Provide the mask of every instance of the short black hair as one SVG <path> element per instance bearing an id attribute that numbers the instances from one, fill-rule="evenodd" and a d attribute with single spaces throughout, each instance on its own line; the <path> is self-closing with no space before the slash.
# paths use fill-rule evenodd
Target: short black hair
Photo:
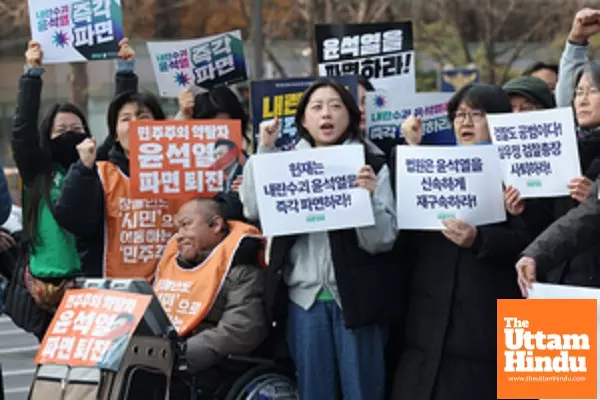
<path id="1" fill-rule="evenodd" d="M 222 203 L 215 198 L 203 197 L 195 197 L 191 201 L 195 202 L 197 206 L 201 207 L 202 212 L 203 216 L 207 221 L 215 216 L 218 216 L 222 218 L 226 221 L 227 219 L 224 212 Z"/>
<path id="2" fill-rule="evenodd" d="M 109 106 L 107 114 L 107 122 L 109 131 L 109 135 L 113 141 L 116 141 L 117 135 L 116 130 L 118 119 L 118 115 L 123 106 L 130 103 L 135 103 L 139 106 L 147 107 L 150 112 L 153 116 L 155 120 L 165 120 L 166 117 L 164 112 L 157 97 L 149 92 L 138 92 L 128 91 L 130 92 L 125 92 L 113 99 Z"/>
<path id="3" fill-rule="evenodd" d="M 539 61 L 534 63 L 524 70 L 522 75 L 525 76 L 531 75 L 536 72 L 545 69 L 551 70 L 552 71 L 558 75 L 559 73 L 559 68 L 558 64 L 542 62 L 543 61 Z"/>
<path id="4" fill-rule="evenodd" d="M 226 139 L 220 139 L 214 142 L 214 148 L 216 148 L 222 145 L 224 145 L 228 147 L 230 149 L 237 147 L 237 144 L 234 142 L 230 140 Z"/>
<path id="5" fill-rule="evenodd" d="M 363 86 L 363 88 L 367 91 L 375 91 L 375 89 L 370 80 L 362 75 L 357 75 L 357 81 L 358 85 Z"/>
<path id="6" fill-rule="evenodd" d="M 479 109 L 483 111 L 487 114 L 502 113 L 512 113 L 512 107 L 509 95 L 498 85 L 477 83 L 468 85 L 462 88 L 452 96 L 448 103 L 448 118 L 452 123 L 455 118 L 455 114 L 462 102 L 467 103 L 470 107 Z"/>
<path id="7" fill-rule="evenodd" d="M 193 113 L 193 119 L 214 119 L 216 115 L 223 113 L 228 114 L 232 119 L 241 121 L 241 132 L 244 139 L 249 143 L 250 139 L 247 135 L 247 129 L 249 121 L 248 115 L 241 103 L 239 98 L 228 86 L 214 86 L 210 91 L 200 94 L 195 97 L 195 103 Z"/>

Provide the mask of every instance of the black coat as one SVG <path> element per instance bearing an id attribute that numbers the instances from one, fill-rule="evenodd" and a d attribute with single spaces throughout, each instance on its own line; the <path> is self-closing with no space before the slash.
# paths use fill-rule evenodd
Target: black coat
<path id="1" fill-rule="evenodd" d="M 412 280 L 409 290 L 409 300 L 404 343 L 395 375 L 392 399 L 397 400 L 448 400 L 467 399 L 487 400 L 496 399 L 496 300 L 503 298 L 520 298 L 514 266 L 520 253 L 530 240 L 522 220 L 510 217 L 507 222 L 478 228 L 477 238 L 471 249 L 459 248 L 438 232 L 414 232 L 406 234 L 406 241 L 402 246 L 405 251 L 402 260 L 412 266 Z"/>
<path id="2" fill-rule="evenodd" d="M 598 180 L 592 189 L 592 194 L 579 206 L 571 210 L 561 218 L 556 221 L 523 251 L 523 255 L 535 259 L 538 276 L 546 274 L 559 266 L 566 266 L 561 277 L 561 283 L 579 286 L 600 286 L 600 244 L 598 239 L 600 232 L 600 201 L 598 197 Z"/>
<path id="3" fill-rule="evenodd" d="M 12 147 L 14 159 L 26 190 L 38 179 L 43 171 L 51 169 L 52 160 L 50 152 L 46 149 L 42 149 L 39 144 L 38 118 L 42 86 L 42 78 L 24 75 L 20 78 L 17 99 L 17 106 L 13 120 L 12 133 Z M 25 286 L 24 277 L 24 270 L 29 261 L 28 245 L 24 243 L 21 247 L 16 265 L 5 293 L 5 305 L 4 312 L 9 315 L 15 324 L 28 332 L 32 333 L 41 341 L 54 315 L 39 308 Z M 62 227 L 75 235 L 77 239 L 77 246 L 84 266 L 94 254 L 90 252 L 89 243 L 78 236 L 78 231 L 85 228 L 85 224 L 81 223 L 72 225 L 72 230 L 63 222 L 67 221 L 72 210 L 64 207 L 59 200 L 52 205 L 52 211 L 56 220 Z M 137 77 L 131 73 L 116 73 L 116 94 L 130 90 L 137 90 Z"/>
<path id="4" fill-rule="evenodd" d="M 551 257 L 538 272 L 538 280 L 543 282 L 558 283 L 580 286 L 600 287 L 600 243 L 596 246 L 592 246 L 567 258 L 557 257 Z M 579 206 L 578 202 L 568 197 L 541 199 L 530 200 L 522 216 L 534 238 L 538 236 L 555 221 L 564 216 L 571 210 Z M 581 168 L 584 176 L 594 182 L 600 175 L 600 133 L 590 133 L 587 137 L 578 141 L 578 147 Z M 597 197 L 597 190 L 593 190 L 591 195 Z M 552 238 L 561 240 L 563 236 Z"/>

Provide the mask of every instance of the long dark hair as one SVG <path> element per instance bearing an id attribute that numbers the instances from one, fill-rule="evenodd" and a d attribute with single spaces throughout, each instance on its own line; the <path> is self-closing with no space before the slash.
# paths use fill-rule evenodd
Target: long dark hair
<path id="1" fill-rule="evenodd" d="M 54 121 L 58 113 L 70 113 L 76 115 L 81 121 L 85 131 L 89 136 L 90 130 L 85 115 L 78 107 L 71 103 L 56 103 L 47 112 L 39 127 L 39 131 L 38 143 L 44 155 L 46 162 L 42 160 L 37 160 L 39 173 L 33 180 L 30 186 L 26 187 L 26 203 L 24 227 L 25 238 L 28 242 L 32 251 L 34 246 L 42 243 L 37 231 L 39 223 L 40 209 L 41 202 L 44 201 L 52 213 L 52 203 L 50 194 L 55 166 L 52 160 L 52 156 L 50 146 L 51 135 Z"/>
<path id="2" fill-rule="evenodd" d="M 364 143 L 364 139 L 360 130 L 360 123 L 361 115 L 357 104 L 351 93 L 338 83 L 330 79 L 319 79 L 310 86 L 303 94 L 298 104 L 295 119 L 296 130 L 300 138 L 306 140 L 314 147 L 315 141 L 303 125 L 303 122 L 307 106 L 313 93 L 318 89 L 325 87 L 330 87 L 338 93 L 349 114 L 349 124 L 346 132 L 337 143 L 343 143 L 348 137 Z"/>
<path id="3" fill-rule="evenodd" d="M 211 119 L 221 113 L 228 114 L 232 119 L 241 120 L 242 137 L 249 144 L 251 139 L 248 136 L 247 130 L 249 119 L 236 94 L 228 86 L 216 86 L 208 92 L 200 94 L 195 97 L 195 103 L 193 113 L 193 119 Z"/>

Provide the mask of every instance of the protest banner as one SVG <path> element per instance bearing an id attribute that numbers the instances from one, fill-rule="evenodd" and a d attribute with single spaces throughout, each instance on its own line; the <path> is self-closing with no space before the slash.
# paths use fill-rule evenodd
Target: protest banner
<path id="1" fill-rule="evenodd" d="M 118 43 L 124 37 L 121 4 L 120 0 L 28 0 L 31 32 L 32 40 L 39 42 L 44 53 L 44 63 L 47 64 L 110 59 L 116 58 L 118 54 Z"/>
<path id="2" fill-rule="evenodd" d="M 211 197 L 229 188 L 233 177 L 230 173 L 238 168 L 243 161 L 241 130 L 241 120 L 188 120 L 186 121 L 135 121 L 130 124 L 130 173 L 131 195 L 137 198 L 181 199 L 202 196 Z"/>
<path id="3" fill-rule="evenodd" d="M 366 137 L 375 143 L 389 156 L 393 147 L 402 142 L 403 135 L 401 131 L 401 124 L 411 115 L 422 117 L 422 139 L 421 144 L 436 144 L 440 145 L 455 144 L 456 140 L 452 126 L 447 115 L 447 102 L 452 94 L 439 92 L 425 93 L 418 93 L 408 96 L 404 93 L 397 91 L 386 92 L 382 91 L 366 92 L 365 103 L 366 129 Z"/>
<path id="4" fill-rule="evenodd" d="M 218 85 L 226 85 L 247 80 L 247 72 L 241 31 L 237 30 L 230 32 L 192 40 L 170 41 L 150 41 L 146 43 L 152 63 L 159 91 L 162 97 L 177 97 L 182 90 L 190 89 L 196 94 L 205 92 Z"/>
<path id="5" fill-rule="evenodd" d="M 61 364 L 73 367 L 90 367 L 95 366 L 108 370 L 117 371 L 129 342 L 146 310 L 151 300 L 151 296 L 110 290 L 92 289 L 73 289 L 66 292 L 48 328 L 34 360 L 35 364 Z"/>
<path id="6" fill-rule="evenodd" d="M 488 124 L 493 143 L 497 145 L 503 171 L 504 183 L 520 190 L 521 198 L 569 196 L 568 183 L 571 179 L 581 175 L 574 121 L 571 107 L 558 109 L 534 111 L 519 113 L 496 114 L 487 116 Z"/>
<path id="7" fill-rule="evenodd" d="M 261 154 L 252 157 L 255 185 L 262 231 L 265 236 L 275 236 L 369 226 L 375 224 L 369 191 L 356 185 L 355 181 L 359 170 L 364 164 L 364 147 L 360 145 L 343 145 L 296 151 Z"/>
<path id="8" fill-rule="evenodd" d="M 529 292 L 528 299 L 498 299 L 497 304 L 497 398 L 506 399 L 600 399 L 598 387 L 598 300 L 600 296 L 600 290 L 570 286 L 535 283 Z"/>
<path id="9" fill-rule="evenodd" d="M 315 25 L 315 35 L 319 73 L 322 76 L 361 75 L 369 79 L 375 87 L 387 88 L 391 87 L 405 95 L 415 93 L 416 89 L 415 66 L 415 59 L 413 41 L 412 22 L 394 22 L 390 23 L 334 24 Z"/>
<path id="10" fill-rule="evenodd" d="M 499 161 L 495 145 L 454 147 L 444 146 L 397 146 L 396 179 L 397 197 L 397 216 L 399 229 L 422 230 L 444 230 L 442 220 L 449 218 L 455 218 L 474 225 L 482 225 L 505 221 L 506 216 L 503 198 L 502 179 Z"/>
<path id="11" fill-rule="evenodd" d="M 259 126 L 262 121 L 272 119 L 276 117 L 280 117 L 280 133 L 276 141 L 276 147 L 281 150 L 288 150 L 294 147 L 299 139 L 296 134 L 295 117 L 297 105 L 305 90 L 315 82 L 319 77 L 308 77 L 306 78 L 291 78 L 256 81 L 251 81 L 252 118 L 255 137 L 254 143 L 255 149 L 259 140 Z M 357 95 L 357 81 L 355 76 L 340 76 L 331 78 L 345 86 L 356 99 Z"/>

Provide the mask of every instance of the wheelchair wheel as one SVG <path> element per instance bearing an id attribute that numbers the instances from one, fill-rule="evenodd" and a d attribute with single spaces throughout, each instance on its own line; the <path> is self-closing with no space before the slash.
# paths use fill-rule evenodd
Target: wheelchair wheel
<path id="1" fill-rule="evenodd" d="M 291 377 L 279 368 L 267 365 L 261 365 L 251 369 L 238 378 L 227 393 L 225 400 L 297 400 L 298 398 L 295 382 Z"/>

